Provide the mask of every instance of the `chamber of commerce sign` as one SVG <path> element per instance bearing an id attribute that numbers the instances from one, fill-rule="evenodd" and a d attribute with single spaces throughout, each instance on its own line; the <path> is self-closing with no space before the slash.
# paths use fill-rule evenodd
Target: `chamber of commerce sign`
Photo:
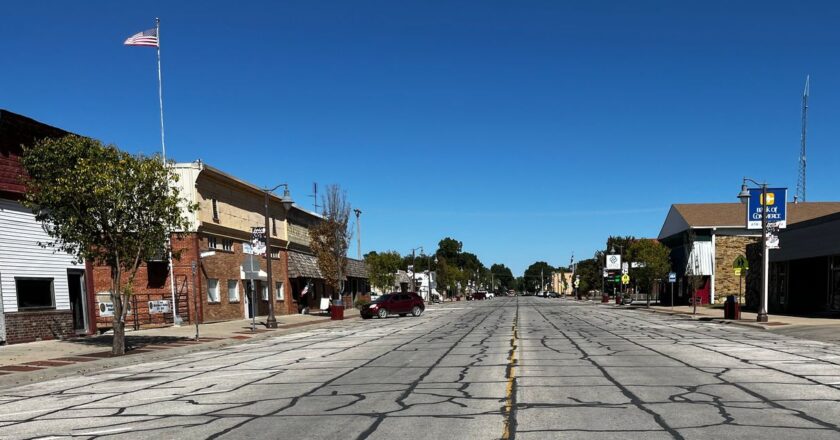
<path id="1" fill-rule="evenodd" d="M 749 191 L 750 195 L 747 208 L 747 229 L 762 229 L 762 217 L 765 207 L 767 214 L 767 223 L 776 223 L 779 228 L 786 228 L 786 204 L 787 188 L 768 188 L 766 191 L 766 200 L 764 200 L 762 188 L 751 188 Z"/>

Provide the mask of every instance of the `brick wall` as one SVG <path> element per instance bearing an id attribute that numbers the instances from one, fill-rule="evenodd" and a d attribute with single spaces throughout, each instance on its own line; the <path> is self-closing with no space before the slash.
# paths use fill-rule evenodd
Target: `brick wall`
<path id="1" fill-rule="evenodd" d="M 245 259 L 241 242 L 234 242 L 233 251 L 225 251 L 215 248 L 215 255 L 202 259 L 204 275 L 208 279 L 219 279 L 219 302 L 210 303 L 207 293 L 207 283 L 205 279 L 200 283 L 202 288 L 201 296 L 204 307 L 204 318 L 206 322 L 242 319 L 245 317 L 245 304 L 244 297 L 246 293 L 244 280 L 241 280 L 240 268 Z M 297 313 L 297 306 L 292 297 L 292 288 L 287 277 L 287 263 L 286 252 L 281 250 L 278 258 L 272 258 L 272 282 L 284 282 L 285 297 L 283 301 L 275 301 L 275 315 Z M 239 301 L 231 302 L 228 298 L 228 280 L 237 280 L 239 287 Z M 257 290 L 257 302 L 258 314 L 266 314 L 268 309 L 268 301 L 262 300 L 261 291 Z M 199 238 L 199 245 L 202 250 L 207 250 L 207 236 L 203 234 Z M 264 257 L 258 257 L 259 270 L 266 271 L 266 262 Z M 269 295 L 274 295 L 274 290 L 272 286 L 269 290 Z M 257 282 L 257 288 L 261 290 L 262 282 Z"/>
<path id="2" fill-rule="evenodd" d="M 715 286 L 716 302 L 720 302 L 724 301 L 727 295 L 737 295 L 739 287 L 739 276 L 735 275 L 732 267 L 735 259 L 740 255 L 746 255 L 746 251 L 747 245 L 758 241 L 758 239 L 753 237 L 731 236 L 725 236 L 717 235 L 715 238 Z M 742 292 L 746 288 L 742 285 Z"/>
<path id="3" fill-rule="evenodd" d="M 41 340 L 62 339 L 75 336 L 71 311 L 67 310 L 47 310 L 49 311 L 5 313 L 6 325 L 6 343 L 11 344 L 29 342 Z"/>
<path id="4" fill-rule="evenodd" d="M 126 317 L 126 328 L 135 327 L 135 318 L 139 327 L 172 324 L 174 314 L 149 314 L 148 301 L 165 300 L 171 301 L 172 296 L 170 286 L 168 265 L 166 261 L 144 264 L 139 268 L 134 281 L 133 294 L 130 301 L 132 306 Z M 177 311 L 180 318 L 185 322 L 194 322 L 196 314 L 192 293 L 194 289 L 191 265 L 196 255 L 195 238 L 194 234 L 187 234 L 181 238 L 173 237 L 172 242 L 173 250 L 180 253 L 180 258 L 174 260 L 173 273 L 175 278 Z M 98 297 L 106 298 L 111 288 L 110 268 L 103 266 L 94 266 L 92 272 L 94 298 L 89 299 L 97 306 Z M 97 328 L 106 329 L 111 327 L 112 318 L 99 316 L 98 307 L 96 313 Z M 128 274 L 123 274 L 123 282 L 128 281 Z"/>

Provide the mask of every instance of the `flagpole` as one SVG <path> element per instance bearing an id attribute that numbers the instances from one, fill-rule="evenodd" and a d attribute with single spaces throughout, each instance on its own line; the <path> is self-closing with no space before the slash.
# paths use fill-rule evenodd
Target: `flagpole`
<path id="1" fill-rule="evenodd" d="M 157 48 L 157 69 L 159 88 L 159 97 L 160 119 L 161 136 L 162 154 L 162 159 L 165 165 L 166 161 L 166 152 L 164 130 L 163 104 L 162 93 L 162 76 L 161 72 L 160 35 L 160 22 L 159 18 L 156 18 L 156 33 L 158 41 Z"/>
<path id="2" fill-rule="evenodd" d="M 157 67 L 159 90 L 160 124 L 161 134 L 162 158 L 163 166 L 167 168 L 166 155 L 164 123 L 163 109 L 162 86 L 161 61 L 160 48 L 161 43 L 160 32 L 160 20 L 156 17 L 157 55 Z M 173 325 L 180 326 L 182 321 L 178 315 L 176 296 L 176 290 L 174 277 L 173 258 L 171 248 L 171 237 L 167 233 L 167 248 L 169 263 L 169 273 L 171 294 L 173 321 Z"/>

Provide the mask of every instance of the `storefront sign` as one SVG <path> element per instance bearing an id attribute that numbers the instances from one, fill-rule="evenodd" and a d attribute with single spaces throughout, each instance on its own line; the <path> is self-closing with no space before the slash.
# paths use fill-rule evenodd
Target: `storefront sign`
<path id="1" fill-rule="evenodd" d="M 155 301 L 149 301 L 148 304 L 149 314 L 159 314 L 170 313 L 171 309 L 170 308 L 170 304 L 168 300 L 159 300 Z"/>

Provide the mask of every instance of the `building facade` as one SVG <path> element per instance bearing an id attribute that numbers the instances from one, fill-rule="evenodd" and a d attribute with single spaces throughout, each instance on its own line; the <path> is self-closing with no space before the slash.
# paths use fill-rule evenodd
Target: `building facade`
<path id="1" fill-rule="evenodd" d="M 573 281 L 572 276 L 574 275 L 570 272 L 565 272 L 556 271 L 551 273 L 551 287 L 552 291 L 566 295 L 572 295 L 574 292 Z"/>
<path id="2" fill-rule="evenodd" d="M 30 210 L 22 206 L 21 201 L 25 197 L 24 171 L 21 165 L 22 146 L 32 146 L 38 139 L 63 137 L 68 132 L 4 110 L 0 110 L 0 344 L 65 338 L 92 333 L 92 305 L 89 300 L 89 268 L 74 261 L 73 256 L 41 244 L 50 242 L 50 238 Z"/>
<path id="3" fill-rule="evenodd" d="M 270 193 L 268 204 L 267 254 L 271 261 L 271 287 L 268 283 L 266 255 L 251 255 L 252 234 L 255 228 L 265 229 L 266 206 L 264 189 L 201 162 L 175 164 L 181 196 L 197 208 L 193 213 L 186 212 L 191 228 L 172 237 L 172 246 L 178 256 L 172 262 L 175 291 L 175 307 L 182 322 L 213 322 L 243 319 L 268 315 L 271 305 L 276 316 L 299 313 L 306 309 L 319 309 L 323 298 L 339 297 L 325 283 L 309 245 L 309 228 L 323 217 L 292 204 L 287 210 L 282 197 Z M 171 324 L 175 320 L 171 310 L 172 287 L 168 261 L 146 263 L 138 274 L 127 325 L 136 327 Z M 350 261 L 345 291 L 349 297 L 367 288 L 367 274 L 362 263 L 360 269 Z M 107 298 L 109 284 L 107 268 L 96 268 L 94 279 L 98 299 Z M 99 315 L 97 322 L 100 328 L 109 328 L 111 317 Z M 160 303 L 169 304 L 169 311 L 157 309 L 153 306 Z"/>
<path id="4" fill-rule="evenodd" d="M 840 316 L 840 214 L 833 214 L 790 225 L 779 233 L 779 248 L 771 250 L 769 254 L 770 266 L 768 288 L 768 312 L 792 314 L 826 316 Z M 757 309 L 759 301 L 761 261 L 760 256 L 760 243 L 749 246 L 748 255 L 750 262 L 750 269 L 747 279 L 747 287 L 746 300 L 748 309 Z"/>
<path id="5" fill-rule="evenodd" d="M 733 271 L 733 263 L 738 256 L 747 254 L 748 246 L 761 240 L 761 230 L 746 229 L 746 205 L 739 203 L 709 203 L 705 204 L 678 204 L 672 205 L 657 239 L 671 250 L 672 269 L 677 275 L 678 280 L 675 286 L 675 304 L 687 304 L 692 295 L 699 296 L 704 303 L 722 302 L 726 296 L 739 294 L 745 287 L 745 280 Z M 833 202 L 788 203 L 787 222 L 789 226 L 840 211 L 840 203 Z M 671 298 L 664 294 L 661 299 L 667 303 Z"/>

